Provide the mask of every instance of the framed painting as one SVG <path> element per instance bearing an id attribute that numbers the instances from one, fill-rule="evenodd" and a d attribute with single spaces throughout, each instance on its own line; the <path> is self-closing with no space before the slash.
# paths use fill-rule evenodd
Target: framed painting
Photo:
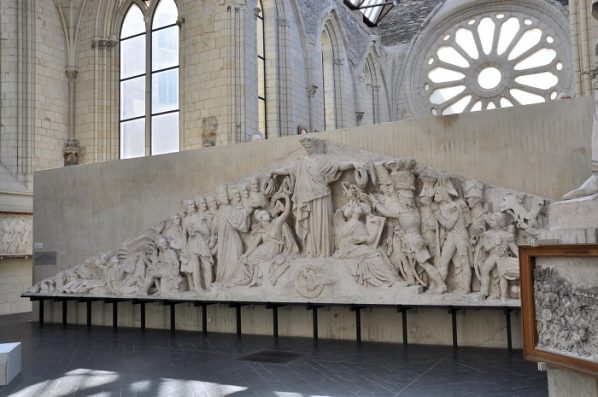
<path id="1" fill-rule="evenodd" d="M 523 329 L 523 347 L 525 359 L 577 370 L 598 377 L 598 245 L 552 245 L 534 247 L 520 246 L 521 298 Z"/>

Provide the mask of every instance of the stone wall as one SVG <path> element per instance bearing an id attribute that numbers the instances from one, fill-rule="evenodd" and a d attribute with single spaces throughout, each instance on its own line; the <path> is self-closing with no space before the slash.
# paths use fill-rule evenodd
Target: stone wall
<path id="1" fill-rule="evenodd" d="M 29 301 L 20 297 L 24 290 L 28 289 L 31 282 L 32 276 L 32 260 L 29 258 L 4 257 L 0 259 L 0 315 L 25 312 L 31 311 L 33 305 Z"/>

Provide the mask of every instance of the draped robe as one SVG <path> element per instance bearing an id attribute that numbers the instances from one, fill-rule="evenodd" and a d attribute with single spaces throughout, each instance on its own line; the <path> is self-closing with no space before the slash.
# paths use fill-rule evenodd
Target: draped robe
<path id="1" fill-rule="evenodd" d="M 314 257 L 326 257 L 332 255 L 334 245 L 332 220 L 333 216 L 333 206 L 329 184 L 339 179 L 341 175 L 339 164 L 323 155 L 309 155 L 302 158 L 292 171 L 295 178 L 295 183 L 293 195 L 293 211 L 296 221 L 295 227 L 296 233 L 300 240 L 304 255 Z"/>
<path id="2" fill-rule="evenodd" d="M 215 282 L 225 282 L 233 279 L 239 267 L 239 259 L 243 252 L 243 244 L 239 232 L 248 232 L 250 223 L 249 220 L 249 211 L 229 205 L 225 205 L 220 210 L 218 216 L 218 235 L 217 264 Z"/>

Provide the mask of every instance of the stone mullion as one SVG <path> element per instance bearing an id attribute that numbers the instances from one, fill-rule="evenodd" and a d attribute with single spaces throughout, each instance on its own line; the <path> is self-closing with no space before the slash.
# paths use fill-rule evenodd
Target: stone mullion
<path id="1" fill-rule="evenodd" d="M 246 126 L 245 103 L 245 46 L 245 25 L 244 21 L 246 10 L 245 2 L 241 0 L 228 0 L 226 6 L 226 10 L 228 14 L 227 20 L 227 31 L 229 46 L 229 56 L 230 62 L 228 75 L 229 85 L 229 96 L 227 113 L 227 117 L 229 121 L 227 130 L 227 143 L 236 143 L 245 141 L 243 134 Z"/>
<path id="2" fill-rule="evenodd" d="M 288 61 L 290 48 L 289 31 L 289 20 L 280 17 L 277 21 L 277 44 L 276 48 L 278 56 L 277 62 L 278 66 L 278 75 L 276 80 L 278 87 L 278 135 L 281 136 L 292 134 L 293 128 L 291 124 L 291 111 L 290 106 L 292 102 L 290 95 L 291 86 L 289 83 L 291 77 L 289 73 L 289 63 Z"/>
<path id="3" fill-rule="evenodd" d="M 333 89 L 334 95 L 333 99 L 335 114 L 335 129 L 343 128 L 345 125 L 343 99 L 342 95 L 343 93 L 342 84 L 343 62 L 342 58 L 337 57 L 333 59 Z"/>

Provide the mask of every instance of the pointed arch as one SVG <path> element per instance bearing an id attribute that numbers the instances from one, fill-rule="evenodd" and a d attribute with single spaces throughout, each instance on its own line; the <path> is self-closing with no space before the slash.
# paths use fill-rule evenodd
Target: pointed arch
<path id="1" fill-rule="evenodd" d="M 343 44 L 343 38 L 337 13 L 333 10 L 324 20 L 319 39 L 321 57 L 320 84 L 320 99 L 322 108 L 322 125 L 324 130 L 338 129 L 344 126 L 342 107 L 343 88 L 342 83 L 342 68 L 346 58 Z"/>

